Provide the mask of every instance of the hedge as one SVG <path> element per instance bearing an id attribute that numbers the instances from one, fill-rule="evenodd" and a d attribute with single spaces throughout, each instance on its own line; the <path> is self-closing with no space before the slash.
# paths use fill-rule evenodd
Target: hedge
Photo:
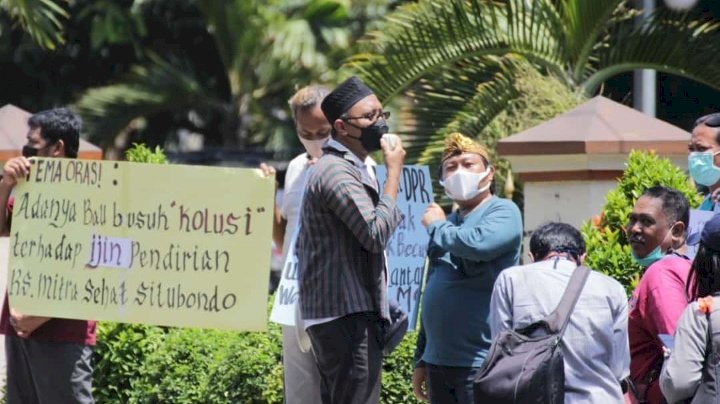
<path id="1" fill-rule="evenodd" d="M 283 392 L 281 353 L 281 330 L 276 324 L 270 324 L 268 332 L 245 333 L 215 330 L 168 328 L 127 324 L 100 323 L 98 334 L 98 344 L 95 350 L 94 394 L 97 401 L 104 403 L 149 403 L 162 402 L 185 403 L 283 403 Z M 398 349 L 384 361 L 381 403 L 416 403 L 411 390 L 412 357 L 415 344 L 416 333 L 408 333 Z"/>

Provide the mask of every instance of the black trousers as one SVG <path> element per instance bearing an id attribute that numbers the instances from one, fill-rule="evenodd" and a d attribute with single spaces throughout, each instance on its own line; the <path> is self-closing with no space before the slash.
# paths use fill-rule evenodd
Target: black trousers
<path id="1" fill-rule="evenodd" d="M 7 364 L 7 384 L 6 399 L 8 404 L 94 404 L 92 393 L 92 368 L 91 363 L 92 347 L 75 343 L 38 341 L 31 339 L 24 339 L 8 334 L 5 338 L 5 345 Z"/>
<path id="2" fill-rule="evenodd" d="M 426 364 L 426 371 L 429 394 L 429 399 L 431 404 L 474 404 L 473 383 L 480 369 L 479 367 L 457 367 L 439 366 L 430 364 Z"/>
<path id="3" fill-rule="evenodd" d="M 380 318 L 376 313 L 354 313 L 328 322 L 311 326 L 307 329 L 321 377 L 323 404 L 379 404 L 379 398 L 381 379 L 382 349 L 379 336 Z"/>

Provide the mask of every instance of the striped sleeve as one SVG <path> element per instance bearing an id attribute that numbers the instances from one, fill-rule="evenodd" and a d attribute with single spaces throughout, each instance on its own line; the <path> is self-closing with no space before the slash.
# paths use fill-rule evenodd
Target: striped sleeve
<path id="1" fill-rule="evenodd" d="M 350 230 L 362 246 L 367 250 L 374 253 L 382 253 L 396 228 L 403 219 L 403 215 L 397 207 L 394 199 L 386 195 L 381 196 L 379 202 L 376 206 L 362 183 L 349 165 L 341 164 L 332 164 L 324 174 L 324 179 L 327 183 L 326 190 L 324 197 L 328 206 Z"/>

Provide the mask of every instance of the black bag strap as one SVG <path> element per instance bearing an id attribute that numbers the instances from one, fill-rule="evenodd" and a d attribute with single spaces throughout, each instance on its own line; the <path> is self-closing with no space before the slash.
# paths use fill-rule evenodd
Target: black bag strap
<path id="1" fill-rule="evenodd" d="M 586 266 L 580 265 L 574 271 L 559 303 L 555 310 L 549 315 L 545 319 L 550 331 L 556 333 L 561 337 L 562 336 L 569 321 L 570 316 L 579 298 L 581 292 L 586 282 L 589 275 L 592 271 Z"/>

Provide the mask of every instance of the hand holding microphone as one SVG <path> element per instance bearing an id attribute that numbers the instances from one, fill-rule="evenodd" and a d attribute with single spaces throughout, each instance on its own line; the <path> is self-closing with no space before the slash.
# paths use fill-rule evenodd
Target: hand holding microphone
<path id="1" fill-rule="evenodd" d="M 394 134 L 384 134 L 381 139 L 381 145 L 384 156 L 384 161 L 388 171 L 395 171 L 398 175 L 402 168 L 404 162 L 405 150 L 403 149 L 401 140 L 399 136 Z"/>
<path id="2" fill-rule="evenodd" d="M 398 135 L 392 134 L 384 134 L 381 139 L 385 141 L 385 142 L 388 146 L 389 150 L 394 150 L 396 146 L 399 142 L 400 140 Z"/>

